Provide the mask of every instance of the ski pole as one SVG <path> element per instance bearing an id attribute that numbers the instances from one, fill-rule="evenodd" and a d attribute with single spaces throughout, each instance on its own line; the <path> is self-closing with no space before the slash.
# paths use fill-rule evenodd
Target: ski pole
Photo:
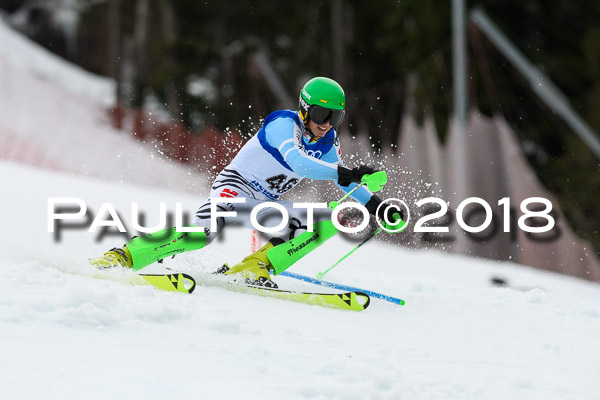
<path id="1" fill-rule="evenodd" d="M 307 276 L 295 273 L 288 271 L 283 271 L 280 275 L 322 286 L 346 291 L 358 291 L 363 292 L 372 297 L 400 305 L 405 305 L 405 300 L 380 293 L 364 289 L 346 285 L 325 281 L 318 280 L 314 278 Z"/>
<path id="2" fill-rule="evenodd" d="M 384 226 L 388 228 L 391 227 L 384 222 L 383 226 L 381 226 L 344 256 L 333 265 L 327 269 L 323 272 L 319 272 L 316 277 L 318 280 L 322 280 L 324 275 L 338 265 L 349 256 L 353 253 L 359 248 L 377 235 L 383 230 L 384 230 Z M 400 220 L 400 214 L 396 213 L 393 215 L 396 221 Z"/>
<path id="3" fill-rule="evenodd" d="M 339 200 L 337 201 L 332 201 L 329 206 L 332 210 L 336 208 L 338 204 L 348 197 L 355 191 L 363 185 L 367 185 L 367 186 L 371 192 L 376 192 L 382 189 L 387 182 L 387 175 L 385 171 L 378 171 L 372 174 L 368 174 L 364 175 L 359 184 Z M 378 234 L 384 229 L 380 227 L 339 260 L 333 265 L 323 272 L 317 273 L 317 279 L 321 281 L 325 274 L 338 265 L 359 248 Z"/>
<path id="4" fill-rule="evenodd" d="M 329 208 L 332 210 L 336 208 L 339 204 L 339 203 L 343 201 L 347 198 L 353 193 L 365 184 L 367 182 L 362 182 L 359 184 L 347 193 L 341 198 L 337 201 L 333 201 L 329 204 Z"/>
<path id="5" fill-rule="evenodd" d="M 329 272 L 331 270 L 338 265 L 362 246 L 374 237 L 380 233 L 383 229 L 382 227 L 381 227 L 376 230 L 370 235 L 361 242 L 334 264 L 323 272 L 319 272 L 316 277 L 318 280 L 322 280 L 325 274 Z"/>

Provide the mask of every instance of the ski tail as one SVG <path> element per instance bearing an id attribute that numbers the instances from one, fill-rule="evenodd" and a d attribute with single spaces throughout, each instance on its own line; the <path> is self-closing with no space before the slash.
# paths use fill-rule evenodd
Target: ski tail
<path id="1" fill-rule="evenodd" d="M 177 292 L 188 293 L 192 293 L 196 286 L 196 281 L 189 275 L 182 273 L 175 273 L 171 274 L 138 274 L 144 281 L 151 285 L 163 290 Z"/>

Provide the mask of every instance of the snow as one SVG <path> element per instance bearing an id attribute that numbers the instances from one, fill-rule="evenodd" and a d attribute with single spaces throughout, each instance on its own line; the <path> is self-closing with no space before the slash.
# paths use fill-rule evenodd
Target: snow
<path id="1" fill-rule="evenodd" d="M 101 241 L 85 228 L 63 230 L 59 242 L 47 227 L 48 197 L 77 197 L 84 201 L 92 218 L 107 201 L 116 208 L 126 227 L 131 227 L 131 204 L 136 201 L 148 217 L 145 225 L 155 225 L 160 201 L 172 212 L 180 201 L 185 211 L 192 214 L 208 194 L 208 186 L 186 193 L 178 192 L 185 184 L 138 186 L 139 177 L 125 170 L 133 156 L 138 174 L 183 173 L 176 166 L 155 164 L 142 144 L 108 128 L 99 114 L 110 83 L 72 70 L 13 34 L 0 21 L 0 64 L 11 79 L 2 81 L 0 128 L 12 127 L 15 137 L 34 139 L 61 161 L 60 169 L 47 171 L 10 161 L 0 161 L 0 175 L 3 182 L 0 209 L 0 392 L 3 399 L 187 399 L 210 398 L 276 399 L 600 399 L 598 360 L 600 353 L 600 285 L 517 265 L 463 257 L 434 251 L 413 251 L 370 241 L 328 274 L 326 279 L 406 299 L 405 307 L 373 299 L 369 308 L 362 312 L 341 311 L 234 292 L 215 287 L 199 286 L 192 295 L 159 291 L 149 286 L 133 286 L 122 282 L 129 274 L 125 271 L 97 272 L 86 260 L 124 242 L 125 237 L 107 236 Z M 226 230 L 221 239 L 204 249 L 147 268 L 148 273 L 171 269 L 189 273 L 211 272 L 224 262 L 236 262 L 250 252 L 250 233 L 242 228 Z M 341 238 L 334 238 L 292 267 L 291 271 L 312 276 L 333 264 L 355 245 Z M 286 277 L 273 277 L 285 289 L 324 290 Z M 492 276 L 507 280 L 509 287 L 494 287 L 489 283 Z M 123 162 L 106 163 L 118 145 Z M 46 125 L 53 133 L 54 139 L 40 135 Z M 52 142 L 70 143 L 62 153 Z M 95 152 L 85 153 L 85 139 Z M 90 132 L 84 139 L 73 139 Z"/>
<path id="2" fill-rule="evenodd" d="M 1 175 L 14 182 L 27 182 L 2 196 L 2 222 L 11 228 L 0 231 L 0 371 L 4 399 L 112 398 L 287 398 L 476 399 L 593 399 L 599 397 L 597 359 L 600 352 L 600 288 L 596 284 L 515 265 L 466 258 L 437 252 L 413 251 L 370 242 L 329 273 L 327 279 L 406 299 L 405 307 L 373 299 L 369 309 L 359 313 L 318 307 L 229 291 L 221 288 L 201 286 L 191 295 L 163 292 L 148 286 L 131 286 L 119 281 L 120 272 L 108 273 L 110 279 L 94 279 L 98 274 L 85 260 L 123 242 L 119 237 L 108 237 L 98 244 L 87 230 L 65 230 L 59 243 L 47 231 L 47 198 L 54 195 L 80 197 L 96 212 L 102 202 L 112 202 L 125 222 L 130 219 L 130 202 L 139 201 L 141 209 L 151 212 L 161 200 L 173 207 L 177 201 L 192 212 L 202 199 L 179 193 L 67 176 L 0 161 Z M 225 232 L 225 239 L 197 252 L 177 256 L 163 266 L 150 266 L 147 270 L 156 272 L 167 267 L 186 272 L 210 272 L 224 262 L 236 262 L 250 251 L 250 233 L 240 228 Z M 293 267 L 292 271 L 313 276 L 351 249 L 354 244 L 336 237 Z M 284 288 L 306 289 L 318 288 L 282 276 L 273 278 Z M 501 276 L 516 288 L 499 288 L 489 285 L 491 276 Z"/>
<path id="3" fill-rule="evenodd" d="M 2 41 L 0 48 L 0 58 L 13 67 L 32 72 L 40 78 L 51 80 L 71 94 L 80 95 L 99 102 L 105 105 L 114 105 L 114 82 L 109 79 L 96 76 L 56 56 L 47 50 L 31 42 L 25 37 L 13 31 L 0 17 L 0 37 Z"/>

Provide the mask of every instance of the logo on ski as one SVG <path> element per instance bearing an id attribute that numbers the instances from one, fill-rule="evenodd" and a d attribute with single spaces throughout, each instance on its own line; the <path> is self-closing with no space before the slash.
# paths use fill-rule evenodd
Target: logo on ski
<path id="1" fill-rule="evenodd" d="M 317 233 L 314 235 L 306 241 L 295 247 L 290 249 L 287 251 L 288 255 L 291 255 L 299 251 L 303 248 L 305 247 L 312 242 L 319 238 L 319 234 Z"/>
<path id="2" fill-rule="evenodd" d="M 338 295 L 342 301 L 343 301 L 349 306 L 351 306 L 352 301 L 351 296 L 350 296 L 346 293 L 340 293 L 342 294 L 338 294 Z"/>

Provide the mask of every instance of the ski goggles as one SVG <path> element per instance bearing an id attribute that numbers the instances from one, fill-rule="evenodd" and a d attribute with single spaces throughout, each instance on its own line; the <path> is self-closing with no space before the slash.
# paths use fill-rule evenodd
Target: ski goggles
<path id="1" fill-rule="evenodd" d="M 331 125 L 335 127 L 339 126 L 342 122 L 344 118 L 345 114 L 345 110 L 335 110 L 323 107 L 317 105 L 313 105 L 309 107 L 308 115 L 310 120 L 314 121 L 317 125 L 321 125 L 326 123 L 326 122 L 330 121 Z"/>

